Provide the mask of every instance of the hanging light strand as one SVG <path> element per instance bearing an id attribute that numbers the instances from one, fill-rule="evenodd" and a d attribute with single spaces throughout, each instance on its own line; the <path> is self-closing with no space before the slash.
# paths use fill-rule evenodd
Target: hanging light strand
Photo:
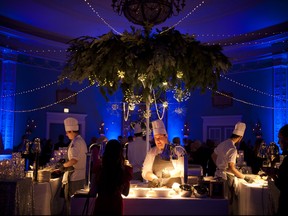
<path id="1" fill-rule="evenodd" d="M 96 84 L 95 83 L 90 85 L 89 85 L 75 93 L 67 97 L 55 102 L 48 105 L 32 109 L 26 110 L 10 110 L 0 109 L 0 111 L 7 112 L 20 113 L 24 113 L 37 111 L 45 109 L 51 107 L 71 98 L 86 90 L 92 86 Z"/>
<path id="2" fill-rule="evenodd" d="M 38 90 L 40 90 L 51 86 L 58 83 L 64 81 L 62 80 L 67 79 L 67 77 L 63 77 L 65 78 L 60 79 L 44 85 L 33 89 L 27 90 L 20 92 L 12 94 L 4 95 L 1 96 L 1 98 L 9 97 L 13 97 L 19 95 L 21 95 L 37 91 Z"/>
<path id="3" fill-rule="evenodd" d="M 123 110 L 124 120 L 127 121 L 128 121 L 129 115 L 129 108 L 127 110 L 127 115 L 126 113 L 126 109 L 125 102 L 123 102 Z M 127 105 L 129 106 L 129 104 Z"/>
<path id="4" fill-rule="evenodd" d="M 278 110 L 287 110 L 288 108 L 282 107 L 283 108 L 265 106 L 252 103 L 236 98 L 221 92 L 217 91 L 218 90 L 213 90 L 209 87 L 207 87 L 209 90 L 223 96 L 234 100 L 240 102 L 251 106 L 263 108 L 267 109 Z"/>
<path id="5" fill-rule="evenodd" d="M 185 16 L 176 23 L 167 29 L 163 30 L 165 31 L 160 32 L 160 34 L 164 33 L 172 29 L 173 28 L 175 28 L 177 26 L 186 19 L 200 7 L 205 3 L 205 1 L 201 1 L 201 3 L 200 3 L 196 6 Z"/>
<path id="6" fill-rule="evenodd" d="M 244 88 L 246 88 L 255 92 L 271 97 L 286 101 L 287 101 L 287 99 L 282 97 L 273 95 L 268 93 L 266 93 L 254 88 L 241 83 L 231 79 L 232 78 L 229 78 L 221 74 L 220 75 L 221 77 L 240 86 Z"/>
<path id="7" fill-rule="evenodd" d="M 154 88 L 152 91 L 153 91 L 154 102 L 157 115 L 160 120 L 162 120 L 164 117 L 166 107 L 164 105 L 163 108 L 162 116 L 160 116 L 157 104 L 155 94 Z"/>
<path id="8" fill-rule="evenodd" d="M 118 31 L 111 25 L 102 17 L 100 16 L 99 12 L 95 10 L 91 4 L 86 0 L 84 0 L 85 2 L 90 8 L 98 17 L 98 18 L 102 20 L 105 25 L 106 25 L 116 33 L 120 35 L 121 35 L 123 34 Z"/>

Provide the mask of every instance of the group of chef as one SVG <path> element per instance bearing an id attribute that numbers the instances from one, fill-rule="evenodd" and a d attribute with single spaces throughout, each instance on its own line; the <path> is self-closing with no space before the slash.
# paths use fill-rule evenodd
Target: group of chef
<path id="1" fill-rule="evenodd" d="M 142 173 L 142 177 L 148 181 L 150 187 L 154 187 L 165 186 L 170 187 L 176 182 L 180 184 L 184 182 L 184 155 L 173 159 L 172 154 L 165 157 L 164 152 L 167 148 L 169 144 L 167 131 L 166 131 L 164 123 L 160 120 L 157 120 L 152 122 L 153 133 L 156 146 L 150 149 L 147 153 L 143 164 Z M 243 179 L 251 183 L 253 180 L 243 174 L 236 168 L 237 152 L 237 144 L 239 144 L 243 137 L 246 129 L 246 124 L 242 122 L 235 123 L 236 124 L 231 136 L 231 137 L 219 144 L 215 149 L 211 157 L 212 157 L 217 167 L 215 174 L 215 178 L 223 180 L 227 180 L 227 175 L 231 174 L 233 176 Z M 172 151 L 177 151 L 177 150 L 172 147 Z"/>
<path id="2" fill-rule="evenodd" d="M 147 153 L 143 154 L 145 142 L 139 142 L 142 148 L 138 148 L 134 152 L 142 153 L 142 158 L 139 163 L 140 156 L 133 158 L 132 156 L 128 159 L 132 166 L 138 167 L 139 168 L 133 170 L 133 172 L 141 172 L 142 178 L 148 181 L 150 187 L 166 186 L 171 187 L 174 182 L 183 183 L 184 173 L 184 155 L 174 158 L 170 156 L 174 153 L 172 151 L 177 154 L 177 149 L 173 148 L 168 140 L 168 135 L 163 121 L 159 119 L 151 122 L 153 131 L 155 146 L 149 149 Z M 71 142 L 68 148 L 68 160 L 63 165 L 64 169 L 73 165 L 74 169 L 69 176 L 69 180 L 85 180 L 86 159 L 87 145 L 79 133 L 79 127 L 77 119 L 69 117 L 64 122 L 66 133 Z M 236 144 L 241 141 L 245 131 L 246 125 L 239 121 L 235 126 L 232 136 L 218 145 L 213 154 L 214 161 L 217 166 L 215 176 L 227 179 L 226 171 L 229 171 L 239 178 L 246 178 L 243 174 L 238 171 L 235 167 L 237 155 L 237 151 Z M 131 151 L 133 145 L 137 146 L 137 141 L 130 144 L 129 145 Z M 66 174 L 63 183 L 67 183 L 68 174 Z M 138 166 L 142 159 L 143 162 L 143 167 Z M 137 133 L 140 129 L 136 126 Z M 86 182 L 81 181 L 81 186 Z M 138 165 L 136 166 L 136 158 Z"/>

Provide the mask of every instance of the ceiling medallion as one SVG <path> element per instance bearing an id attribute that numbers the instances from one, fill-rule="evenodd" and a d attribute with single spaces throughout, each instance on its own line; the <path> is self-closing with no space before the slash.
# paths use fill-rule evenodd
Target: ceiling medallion
<path id="1" fill-rule="evenodd" d="M 165 20 L 173 15 L 178 15 L 180 11 L 184 8 L 185 4 L 185 0 L 112 0 L 112 9 L 120 15 L 124 14 L 125 17 L 131 22 L 138 25 L 144 26 L 151 25 L 153 26 L 164 22 Z"/>

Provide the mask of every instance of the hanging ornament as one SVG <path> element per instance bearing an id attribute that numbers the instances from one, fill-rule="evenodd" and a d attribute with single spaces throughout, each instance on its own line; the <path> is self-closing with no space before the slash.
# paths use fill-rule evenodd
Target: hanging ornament
<path id="1" fill-rule="evenodd" d="M 190 132 L 190 131 L 187 121 L 184 125 L 183 132 L 184 137 L 188 137 Z"/>
<path id="2" fill-rule="evenodd" d="M 105 123 L 103 122 L 100 123 L 99 131 L 99 135 L 105 135 Z"/>
<path id="3" fill-rule="evenodd" d="M 123 79 L 125 76 L 125 72 L 123 71 L 118 70 L 117 74 L 120 79 Z"/>
<path id="4" fill-rule="evenodd" d="M 180 115 L 183 113 L 183 109 L 181 107 L 177 107 L 174 111 L 176 113 Z"/>
<path id="5" fill-rule="evenodd" d="M 190 97 L 191 95 L 190 91 L 186 89 L 184 90 L 183 90 L 180 88 L 175 86 L 173 91 L 174 95 L 173 94 L 174 99 L 178 101 L 179 102 L 187 101 Z"/>
<path id="6" fill-rule="evenodd" d="M 252 129 L 253 134 L 257 137 L 255 138 L 261 138 L 262 136 L 262 127 L 260 122 L 258 119 L 258 123 L 257 121 Z"/>
<path id="7" fill-rule="evenodd" d="M 141 95 L 135 95 L 134 92 L 128 89 L 128 90 L 125 91 L 124 100 L 128 103 L 135 104 L 139 104 L 142 100 L 143 99 Z"/>
<path id="8" fill-rule="evenodd" d="M 36 127 L 36 122 L 32 119 L 28 119 L 27 122 L 26 127 L 25 134 L 29 135 L 32 134 L 32 133 L 37 126 Z"/>
<path id="9" fill-rule="evenodd" d="M 117 111 L 119 107 L 118 104 L 112 104 L 111 106 L 112 110 L 116 111 L 116 109 Z"/>

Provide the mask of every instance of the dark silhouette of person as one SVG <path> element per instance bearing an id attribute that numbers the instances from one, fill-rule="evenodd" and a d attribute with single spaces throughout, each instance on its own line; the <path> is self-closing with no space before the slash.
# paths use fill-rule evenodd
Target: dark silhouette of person
<path id="1" fill-rule="evenodd" d="M 122 193 L 124 196 L 128 196 L 130 187 L 130 181 L 132 178 L 132 167 L 125 164 L 122 146 L 118 140 L 113 139 L 108 141 L 106 145 L 102 160 L 102 164 L 97 167 L 95 178 L 92 182 L 91 192 L 93 196 L 97 196 L 95 202 L 94 211 L 94 215 L 123 215 L 123 202 Z"/>
<path id="2" fill-rule="evenodd" d="M 62 134 L 61 133 L 58 137 L 58 142 L 54 144 L 54 150 L 59 150 L 60 146 L 61 148 L 64 147 L 68 147 L 68 144 L 64 142 L 65 136 Z"/>

